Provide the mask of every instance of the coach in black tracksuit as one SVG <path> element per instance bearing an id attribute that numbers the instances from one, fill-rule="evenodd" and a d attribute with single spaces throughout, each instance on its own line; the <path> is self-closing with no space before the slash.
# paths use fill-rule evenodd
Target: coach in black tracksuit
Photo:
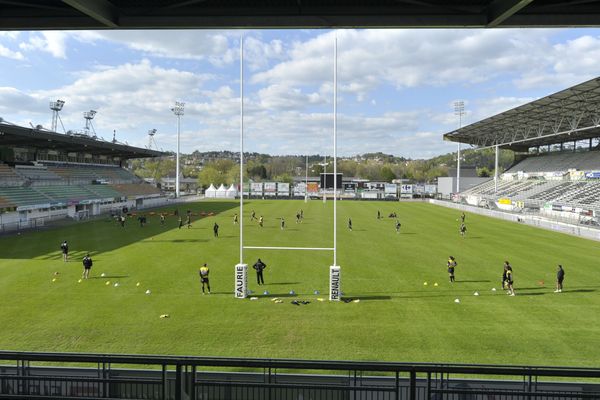
<path id="1" fill-rule="evenodd" d="M 253 265 L 253 267 L 256 271 L 257 275 L 257 281 L 258 285 L 264 284 L 263 271 L 267 266 L 262 262 L 260 258 L 259 258 L 257 262 Z"/>

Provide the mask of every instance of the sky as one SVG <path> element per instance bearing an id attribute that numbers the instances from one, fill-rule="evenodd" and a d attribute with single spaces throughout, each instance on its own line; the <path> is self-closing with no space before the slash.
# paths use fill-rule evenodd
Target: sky
<path id="1" fill-rule="evenodd" d="M 180 130 L 181 152 L 222 150 L 239 151 L 240 117 L 240 39 L 243 43 L 244 151 L 281 155 L 302 154 L 333 154 L 334 108 L 334 44 L 337 40 L 337 155 L 346 156 L 378 151 L 408 158 L 428 158 L 456 150 L 456 144 L 443 141 L 442 135 L 457 128 L 531 101 L 600 75 L 600 29 L 457 29 L 297 30 L 216 30 L 85 31 L 0 32 L 0 118 L 19 125 L 41 125 L 50 129 L 52 116 L 48 102 L 60 99 L 66 101 L 60 116 L 66 130 L 81 131 L 85 125 L 83 111 L 97 110 L 93 123 L 97 136 L 111 141 L 114 133 L 118 141 L 141 147 L 149 146 L 148 132 L 156 128 L 155 141 L 158 149 L 176 151 L 178 118 L 170 111 L 176 101 L 186 102 Z M 466 114 L 459 120 L 452 105 L 459 100 L 464 101 Z"/>

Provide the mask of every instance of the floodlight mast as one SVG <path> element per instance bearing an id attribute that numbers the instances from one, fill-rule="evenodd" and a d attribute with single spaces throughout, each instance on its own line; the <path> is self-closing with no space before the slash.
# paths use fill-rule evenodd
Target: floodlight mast
<path id="1" fill-rule="evenodd" d="M 97 112 L 98 111 L 92 110 L 83 113 L 84 118 L 86 121 L 85 128 L 84 128 L 86 135 L 90 136 L 90 129 L 91 127 L 93 134 L 94 132 L 94 137 L 96 137 L 96 134 L 93 126 L 92 121 L 95 116 Z"/>
<path id="2" fill-rule="evenodd" d="M 60 121 L 64 132 L 64 125 L 63 125 L 59 115 L 59 111 L 61 111 L 65 103 L 65 101 L 58 99 L 60 100 L 50 102 L 49 105 L 51 110 L 53 111 L 52 116 L 51 130 L 54 132 L 58 131 L 57 130 L 57 125 L 58 121 Z"/>
<path id="3" fill-rule="evenodd" d="M 176 165 L 176 198 L 180 198 L 180 176 L 179 178 L 180 172 L 180 120 L 182 115 L 184 115 L 184 109 L 185 103 L 176 101 L 174 107 L 170 109 L 177 117 L 177 142 Z"/>
<path id="4" fill-rule="evenodd" d="M 152 150 L 154 147 L 157 151 L 158 150 L 158 146 L 156 144 L 154 137 L 157 131 L 157 129 L 152 129 L 148 131 L 149 140 L 148 145 L 148 149 Z"/>
<path id="5" fill-rule="evenodd" d="M 465 115 L 465 110 L 464 101 L 460 100 L 454 102 L 454 113 L 459 116 L 459 130 L 462 126 L 462 116 Z M 460 142 L 458 142 L 457 147 L 458 148 L 457 153 L 457 171 L 456 192 L 460 194 L 460 166 L 461 156 L 460 149 L 461 151 Z"/>

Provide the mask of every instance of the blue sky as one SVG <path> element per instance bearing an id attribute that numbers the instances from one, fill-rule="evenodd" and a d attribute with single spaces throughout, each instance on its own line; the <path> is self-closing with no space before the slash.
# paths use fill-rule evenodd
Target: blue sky
<path id="1" fill-rule="evenodd" d="M 118 141 L 145 147 L 150 129 L 157 129 L 156 142 L 164 151 L 176 149 L 176 119 L 170 110 L 176 100 L 187 103 L 182 121 L 181 151 L 239 150 L 239 35 L 244 34 L 245 150 L 277 154 L 332 154 L 333 49 L 334 37 L 338 43 L 338 155 L 349 155 L 378 151 L 411 158 L 425 158 L 453 151 L 456 145 L 442 141 L 442 135 L 459 125 L 452 106 L 455 100 L 464 100 L 467 113 L 463 122 L 473 122 L 600 75 L 600 29 L 402 30 L 218 30 L 144 31 L 0 32 L 0 117 L 15 124 L 50 126 L 51 114 L 47 103 L 58 98 L 67 101 L 60 115 L 67 130 L 81 130 L 84 125 L 83 112 L 93 109 L 98 112 L 93 122 L 98 135 L 110 141 L 114 130 Z"/>

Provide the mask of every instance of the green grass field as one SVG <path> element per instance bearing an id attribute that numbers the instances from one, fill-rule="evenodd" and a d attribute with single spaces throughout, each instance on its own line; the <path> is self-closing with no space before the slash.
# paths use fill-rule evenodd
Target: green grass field
<path id="1" fill-rule="evenodd" d="M 244 262 L 252 265 L 259 256 L 266 262 L 265 286 L 258 289 L 252 269 L 248 285 L 260 297 L 257 301 L 233 299 L 234 266 L 239 260 L 239 228 L 233 225 L 233 214 L 240 211 L 236 202 L 204 202 L 179 206 L 179 210 L 214 212 L 215 216 L 194 217 L 192 229 L 177 229 L 177 218 L 170 216 L 162 227 L 157 216 L 149 217 L 149 224 L 141 229 L 133 218 L 124 229 L 108 219 L 0 238 L 0 349 L 10 350 L 89 352 L 251 357 L 588 366 L 596 366 L 600 353 L 600 284 L 597 278 L 600 243 L 467 213 L 467 238 L 458 235 L 459 212 L 423 203 L 338 201 L 338 263 L 342 268 L 342 289 L 345 296 L 361 302 L 317 302 L 318 297 L 327 298 L 328 271 L 333 259 L 331 252 L 317 251 L 245 250 Z M 248 201 L 243 211 L 245 245 L 266 246 L 330 247 L 333 242 L 333 202 L 310 201 L 307 205 L 301 201 Z M 503 260 L 509 259 L 514 269 L 516 297 L 508 297 L 500 288 Z M 212 294 L 202 296 L 197 269 L 206 261 L 211 269 Z M 92 279 L 78 283 L 82 270 L 81 259 L 87 250 L 93 255 Z M 565 290 L 560 294 L 553 293 L 556 264 L 566 267 Z M 455 284 L 448 283 L 446 259 L 453 254 L 458 262 Z M 385 217 L 394 210 L 402 223 L 401 233 L 396 235 L 393 218 L 375 219 L 379 209 Z M 65 239 L 70 243 L 71 261 L 64 264 L 58 245 Z M 265 228 L 248 221 L 251 209 L 265 216 Z M 304 223 L 295 224 L 295 212 L 304 208 Z M 289 303 L 294 299 L 311 300 L 310 304 L 298 306 Z M 213 238 L 213 222 L 220 224 L 220 238 Z M 283 232 L 278 225 L 280 216 L 285 217 L 287 226 Z M 348 216 L 352 217 L 354 231 L 346 229 Z M 270 301 L 274 296 L 285 300 L 280 305 Z"/>

